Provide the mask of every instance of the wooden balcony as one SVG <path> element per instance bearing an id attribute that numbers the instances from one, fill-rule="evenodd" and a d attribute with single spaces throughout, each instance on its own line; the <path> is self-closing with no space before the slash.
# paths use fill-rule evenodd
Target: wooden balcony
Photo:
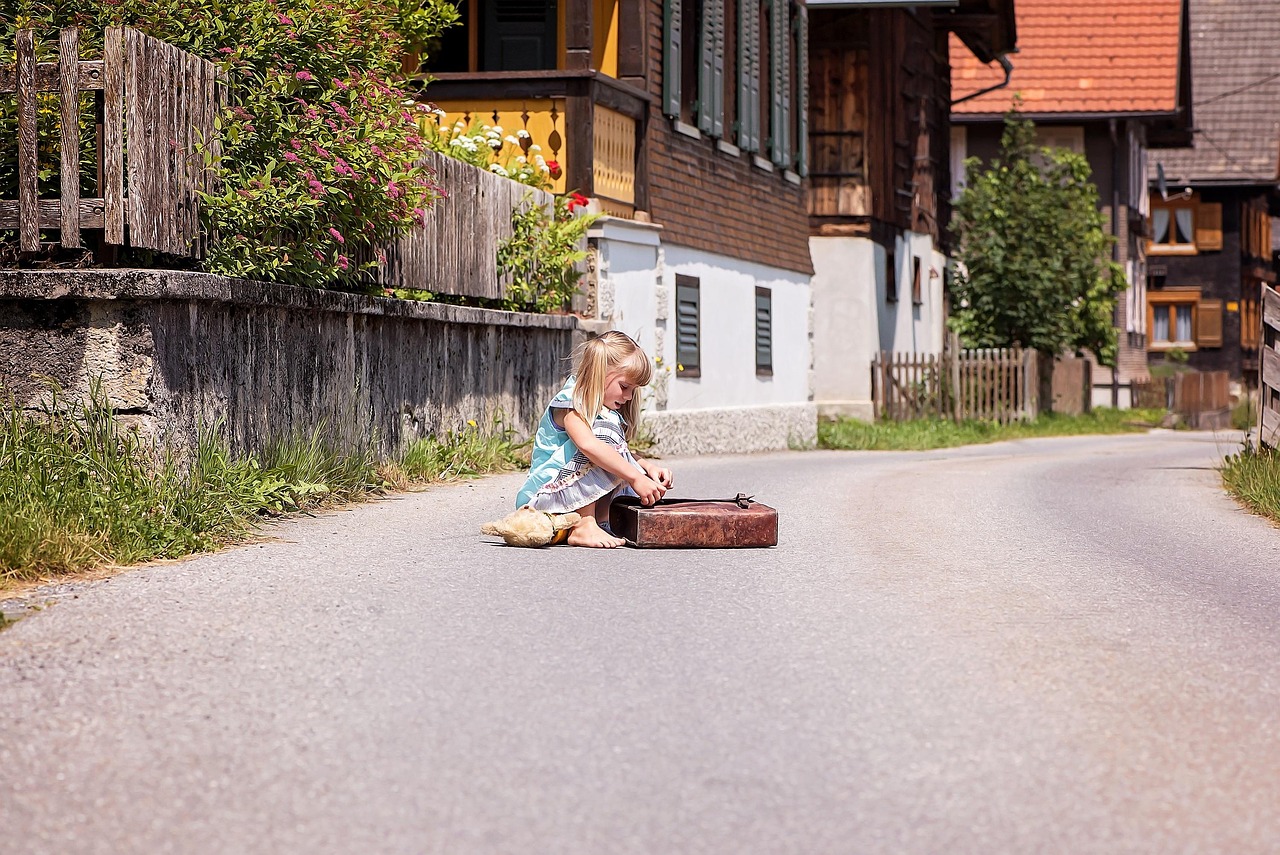
<path id="1" fill-rule="evenodd" d="M 652 99 L 646 92 L 594 70 L 574 70 L 461 73 L 437 73 L 419 96 L 445 110 L 449 124 L 460 120 L 502 126 L 505 135 L 524 129 L 547 161 L 557 161 L 561 171 L 552 188 L 558 193 L 576 191 L 599 201 L 602 209 L 612 215 L 630 218 L 649 207 L 643 177 L 644 141 L 649 104 Z"/>

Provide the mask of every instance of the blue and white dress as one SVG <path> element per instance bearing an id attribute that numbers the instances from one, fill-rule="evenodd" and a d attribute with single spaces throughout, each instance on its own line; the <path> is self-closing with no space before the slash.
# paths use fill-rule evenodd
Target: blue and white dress
<path id="1" fill-rule="evenodd" d="M 516 500 L 516 508 L 527 505 L 536 510 L 552 513 L 565 513 L 578 510 L 617 490 L 619 495 L 636 495 L 619 477 L 593 464 L 580 450 L 563 429 L 557 427 L 552 417 L 553 410 L 567 411 L 572 409 L 576 378 L 571 376 L 552 400 L 540 421 L 535 438 L 529 475 Z M 592 426 L 595 437 L 610 445 L 640 472 L 644 471 L 629 450 L 626 442 L 625 423 L 619 412 L 602 407 Z"/>

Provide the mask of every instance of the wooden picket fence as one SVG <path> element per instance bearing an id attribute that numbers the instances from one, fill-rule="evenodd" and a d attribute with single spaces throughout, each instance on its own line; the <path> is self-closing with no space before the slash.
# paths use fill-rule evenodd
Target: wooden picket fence
<path id="1" fill-rule="evenodd" d="M 424 223 L 392 243 L 385 251 L 386 263 L 378 270 L 378 281 L 386 287 L 429 290 L 435 293 L 486 298 L 502 298 L 509 284 L 499 278 L 496 258 L 499 245 L 513 234 L 512 212 L 523 205 L 539 205 L 551 213 L 552 195 L 429 150 L 424 155 L 425 165 L 433 172 L 435 183 L 445 191 L 427 212 Z"/>
<path id="2" fill-rule="evenodd" d="M 0 67 L 0 94 L 16 94 L 18 122 L 18 199 L 0 199 L 0 230 L 18 230 L 21 252 L 37 252 L 42 248 L 41 231 L 58 231 L 58 245 L 80 248 L 85 230 L 99 230 L 105 246 L 145 248 L 177 256 L 200 257 L 204 249 L 200 231 L 197 192 L 212 190 L 212 177 L 197 149 L 197 142 L 208 141 L 216 158 L 218 145 L 213 120 L 226 101 L 227 89 L 215 65 L 130 28 L 107 28 L 101 60 L 79 60 L 80 30 L 73 27 L 60 30 L 58 62 L 38 62 L 34 30 L 17 31 L 15 66 Z M 59 95 L 60 197 L 39 198 L 38 97 L 46 92 Z M 82 197 L 80 183 L 80 94 L 93 93 L 95 100 L 97 197 Z"/>
<path id="3" fill-rule="evenodd" d="M 1280 292 L 1264 283 L 1262 289 L 1261 334 L 1259 368 L 1260 373 L 1259 394 L 1259 442 L 1271 448 L 1280 448 L 1280 351 Z"/>
<path id="4" fill-rule="evenodd" d="M 951 418 L 957 421 L 973 419 L 1008 423 L 1015 420 L 1035 418 L 1039 410 L 1038 354 L 1034 350 L 1019 348 L 960 349 L 953 341 L 939 354 L 908 354 L 881 352 L 872 365 L 873 396 L 877 417 L 897 421 L 933 417 Z"/>

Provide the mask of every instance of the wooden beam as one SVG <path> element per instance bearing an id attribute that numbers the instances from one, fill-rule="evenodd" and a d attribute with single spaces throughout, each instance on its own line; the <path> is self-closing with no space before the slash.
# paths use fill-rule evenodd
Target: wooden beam
<path id="1" fill-rule="evenodd" d="M 16 41 L 16 60 L 18 131 L 18 150 L 19 244 L 21 252 L 37 252 L 40 248 L 38 205 L 37 111 L 36 106 L 34 32 L 29 29 L 18 30 Z"/>
<path id="2" fill-rule="evenodd" d="M 103 63 L 99 61 L 79 61 L 76 73 L 79 89 L 86 91 L 102 90 L 103 86 Z M 41 92 L 59 92 L 61 88 L 59 63 L 36 63 L 34 90 Z M 16 92 L 16 73 L 6 68 L 0 68 L 0 94 Z"/>
<path id="3" fill-rule="evenodd" d="M 565 44 L 566 54 L 566 69 L 592 69 L 594 0 L 565 0 L 566 4 Z"/>
<path id="4" fill-rule="evenodd" d="M 76 219 L 80 228 L 91 229 L 103 229 L 105 204 L 101 198 L 79 198 L 76 205 Z M 61 229 L 63 221 L 63 207 L 61 198 L 46 198 L 38 201 L 38 229 Z M 0 200 L 0 229 L 12 229 L 18 226 L 20 217 L 19 208 L 20 203 L 13 200 Z M 68 245 L 64 239 L 59 241 L 64 245 Z"/>
<path id="5" fill-rule="evenodd" d="M 104 76 L 103 179 L 101 192 L 105 201 L 104 242 L 116 246 L 123 246 L 125 213 L 124 196 L 124 161 L 123 138 L 124 108 L 124 31 L 120 26 L 106 29 L 104 40 Z"/>
<path id="6" fill-rule="evenodd" d="M 79 36 L 79 28 L 69 27 L 60 31 L 61 103 L 61 162 L 60 166 L 61 190 L 60 243 L 65 247 L 76 248 L 81 245 L 80 233 L 79 186 L 80 128 L 80 92 L 77 75 Z"/>

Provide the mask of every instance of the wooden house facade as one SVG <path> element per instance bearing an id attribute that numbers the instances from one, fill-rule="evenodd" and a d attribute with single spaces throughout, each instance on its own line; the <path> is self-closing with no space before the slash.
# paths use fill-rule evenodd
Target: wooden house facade
<path id="1" fill-rule="evenodd" d="M 463 27 L 445 35 L 446 45 L 423 71 L 431 78 L 421 95 L 446 111 L 445 121 L 498 125 L 507 134 L 525 131 L 547 160 L 555 160 L 556 192 L 582 192 L 605 217 L 592 229 L 584 311 L 601 325 L 631 333 L 660 363 L 648 416 L 662 450 L 673 453 L 777 448 L 813 439 L 815 419 L 812 397 L 811 266 L 806 193 L 808 12 L 797 0 L 462 0 Z"/>
<path id="2" fill-rule="evenodd" d="M 947 39 L 953 34 L 980 61 L 989 62 L 1014 50 L 1016 39 L 1013 0 L 966 0 L 944 9 L 914 4 L 861 3 L 853 1 L 810 8 L 809 178 L 808 219 L 814 274 L 815 396 L 822 414 L 874 418 L 870 366 L 878 352 L 939 353 L 945 339 L 945 274 L 948 264 L 947 226 L 950 216 L 950 64 Z"/>
<path id="3" fill-rule="evenodd" d="M 1190 0 L 1193 81 L 1197 100 L 1195 147 L 1159 153 L 1151 162 L 1152 224 L 1147 250 L 1149 286 L 1147 291 L 1148 353 L 1150 365 L 1183 364 L 1202 370 L 1226 370 L 1232 379 L 1252 387 L 1257 381 L 1261 323 L 1260 296 L 1262 284 L 1276 285 L 1278 269 L 1273 251 L 1272 217 L 1280 213 L 1280 82 L 1275 75 L 1274 47 L 1280 40 L 1280 20 L 1273 4 L 1259 0 L 1240 0 L 1231 4 Z"/>

